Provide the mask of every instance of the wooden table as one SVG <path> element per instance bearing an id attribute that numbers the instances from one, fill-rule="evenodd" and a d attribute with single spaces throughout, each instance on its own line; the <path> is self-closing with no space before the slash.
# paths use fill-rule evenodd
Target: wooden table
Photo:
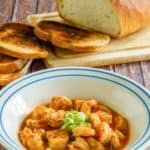
<path id="1" fill-rule="evenodd" d="M 0 21 L 3 22 L 12 22 L 10 21 L 24 22 L 26 17 L 27 16 L 34 13 L 51 12 L 56 10 L 56 6 L 55 1 L 57 0 L 0 0 Z M 128 64 L 115 65 L 111 66 L 101 67 L 104 69 L 105 69 L 117 72 L 126 76 L 127 76 L 143 85 L 147 88 L 150 89 L 150 61 L 144 62 L 139 62 Z M 39 68 L 39 67 L 41 64 L 40 60 L 33 63 L 32 70 L 40 69 Z M 0 150 L 5 150 L 1 147 L 0 145 Z M 43 69 L 43 64 L 42 67 Z"/>

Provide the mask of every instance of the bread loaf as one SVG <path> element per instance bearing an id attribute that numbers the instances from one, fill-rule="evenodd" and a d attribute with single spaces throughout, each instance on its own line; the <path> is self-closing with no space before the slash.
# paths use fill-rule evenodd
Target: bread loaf
<path id="1" fill-rule="evenodd" d="M 58 0 L 57 3 L 60 16 L 66 20 L 79 26 L 83 28 L 87 28 L 91 30 L 94 30 L 109 34 L 110 35 L 114 37 L 122 37 L 137 31 L 146 26 L 150 24 L 150 0 L 79 0 L 81 1 L 73 0 Z"/>

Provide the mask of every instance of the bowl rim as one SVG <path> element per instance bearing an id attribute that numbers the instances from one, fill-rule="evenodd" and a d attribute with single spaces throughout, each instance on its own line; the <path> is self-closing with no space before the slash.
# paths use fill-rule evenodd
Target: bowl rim
<path id="1" fill-rule="evenodd" d="M 18 84 L 22 82 L 25 82 L 26 79 L 33 78 L 38 75 L 45 74 L 52 72 L 65 71 L 71 70 L 74 71 L 76 70 L 81 71 L 85 71 L 84 73 L 86 73 L 86 71 L 100 73 L 101 75 L 101 73 L 105 74 L 121 79 L 121 80 L 122 81 L 118 81 L 118 83 L 123 81 L 122 80 L 129 83 L 133 85 L 145 94 L 149 99 L 150 97 L 150 92 L 141 85 L 140 84 L 125 76 L 119 74 L 115 72 L 110 71 L 96 68 L 86 67 L 57 67 L 59 68 L 54 68 L 46 69 L 32 73 L 29 74 L 15 81 L 3 88 L 0 92 L 0 98 L 4 95 L 6 94 L 4 93 L 10 90 Z M 1 142 L 4 146 L 5 147 L 10 146 L 14 149 L 19 148 L 14 148 L 14 146 L 10 143 L 0 134 L 1 139 L 0 140 L 0 144 Z M 148 111 L 148 115 L 149 122 L 150 124 L 150 107 L 148 103 L 147 105 L 145 100 L 142 101 L 145 103 L 145 107 L 147 106 Z M 145 141 L 136 148 L 137 149 L 141 148 L 146 142 L 150 140 L 150 137 L 148 137 Z M 147 133 L 144 133 L 142 137 L 132 146 L 134 146 L 138 145 L 138 143 L 145 137 L 143 136 Z M 4 109 L 1 109 L 0 112 L 0 126 L 1 128 L 2 118 L 2 110 Z M 134 91 L 130 89 L 130 91 L 137 95 L 136 90 Z M 150 126 L 148 126 L 147 131 L 149 131 L 150 130 Z M 128 86 L 124 87 L 126 88 L 128 89 Z M 124 86 L 123 85 L 125 84 L 122 84 L 123 88 Z M 95 77 L 97 75 L 96 73 Z M 90 76 L 89 74 L 88 76 Z M 139 98 L 139 95 L 138 96 Z M 140 98 L 141 100 L 141 97 Z M 10 139 L 9 140 L 10 142 Z M 3 144 L 4 143 L 6 144 Z"/>

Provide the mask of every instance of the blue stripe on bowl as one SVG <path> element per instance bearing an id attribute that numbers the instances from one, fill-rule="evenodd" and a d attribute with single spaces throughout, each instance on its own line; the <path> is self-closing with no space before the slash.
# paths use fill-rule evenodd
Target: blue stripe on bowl
<path id="1" fill-rule="evenodd" d="M 11 84 L 1 92 L 0 97 L 4 95 L 9 89 L 21 82 L 34 76 L 40 75 L 51 72 L 60 71 L 70 70 L 75 71 L 73 70 L 83 71 L 87 71 L 101 73 L 113 76 L 119 78 L 128 82 L 135 86 L 142 91 L 146 95 L 149 97 L 150 97 L 150 95 L 147 90 L 144 89 L 144 88 L 133 81 L 124 77 L 120 76 L 120 75 L 115 73 L 115 74 L 108 71 L 101 70 L 97 70 L 89 68 L 85 69 L 87 68 L 57 68 L 59 69 L 54 69 L 46 70 L 34 73 L 31 74 L 24 77 L 25 78 L 20 79 L 17 81 Z M 43 80 L 55 78 L 58 78 L 68 76 L 68 77 L 71 76 L 85 77 L 96 78 L 106 80 L 112 82 L 121 86 L 129 90 L 137 96 L 138 96 L 144 105 L 148 112 L 149 115 L 150 111 L 147 105 L 143 99 L 135 92 L 131 89 L 115 81 L 110 80 L 105 78 L 94 76 L 87 75 L 83 75 L 79 74 L 80 75 L 74 74 L 70 75 L 62 75 L 54 76 L 37 80 L 29 83 L 26 85 L 25 85 L 18 89 L 9 96 L 9 97 L 4 103 L 1 110 L 0 115 L 0 123 L 2 127 L 3 131 L 8 139 L 6 139 L 3 137 L 2 137 L 5 142 L 7 143 L 7 142 L 12 145 L 8 140 L 9 139 L 12 143 L 16 145 L 13 141 L 8 135 L 3 126 L 2 119 L 2 115 L 5 104 L 9 101 L 9 98 L 15 94 L 18 91 L 23 88 L 27 86 Z M 147 129 L 145 131 L 143 135 L 137 142 L 135 145 L 139 143 L 139 142 L 146 134 L 149 128 L 150 120 L 150 116 L 148 117 L 149 119 Z M 142 146 L 149 138 L 139 145 L 138 148 Z"/>

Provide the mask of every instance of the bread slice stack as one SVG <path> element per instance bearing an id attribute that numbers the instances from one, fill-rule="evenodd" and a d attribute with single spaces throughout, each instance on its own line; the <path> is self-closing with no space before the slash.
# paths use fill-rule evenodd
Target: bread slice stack
<path id="1" fill-rule="evenodd" d="M 6 85 L 6 84 L 27 73 L 31 64 L 33 59 L 44 59 L 46 64 L 49 67 L 64 66 L 76 65 L 81 66 L 92 66 L 94 67 L 104 65 L 129 62 L 134 61 L 133 56 L 135 56 L 137 60 L 141 60 L 150 59 L 150 52 L 148 48 L 150 47 L 150 28 L 146 29 L 140 33 L 134 34 L 133 33 L 138 31 L 143 28 L 150 26 L 150 0 L 79 0 L 81 1 L 73 0 L 57 0 L 58 13 L 52 13 L 37 15 L 32 15 L 27 18 L 27 24 L 17 23 L 5 23 L 0 26 L 0 86 Z M 140 50 L 135 50 L 130 51 L 135 48 Z"/>
<path id="2" fill-rule="evenodd" d="M 17 23 L 5 23 L 0 26 L 0 86 L 3 86 L 20 77 L 27 73 L 31 64 L 32 60 L 33 59 L 42 58 L 46 58 L 48 55 L 48 49 L 50 49 L 46 44 L 35 36 L 34 32 L 33 27 L 30 26 L 25 24 Z"/>

